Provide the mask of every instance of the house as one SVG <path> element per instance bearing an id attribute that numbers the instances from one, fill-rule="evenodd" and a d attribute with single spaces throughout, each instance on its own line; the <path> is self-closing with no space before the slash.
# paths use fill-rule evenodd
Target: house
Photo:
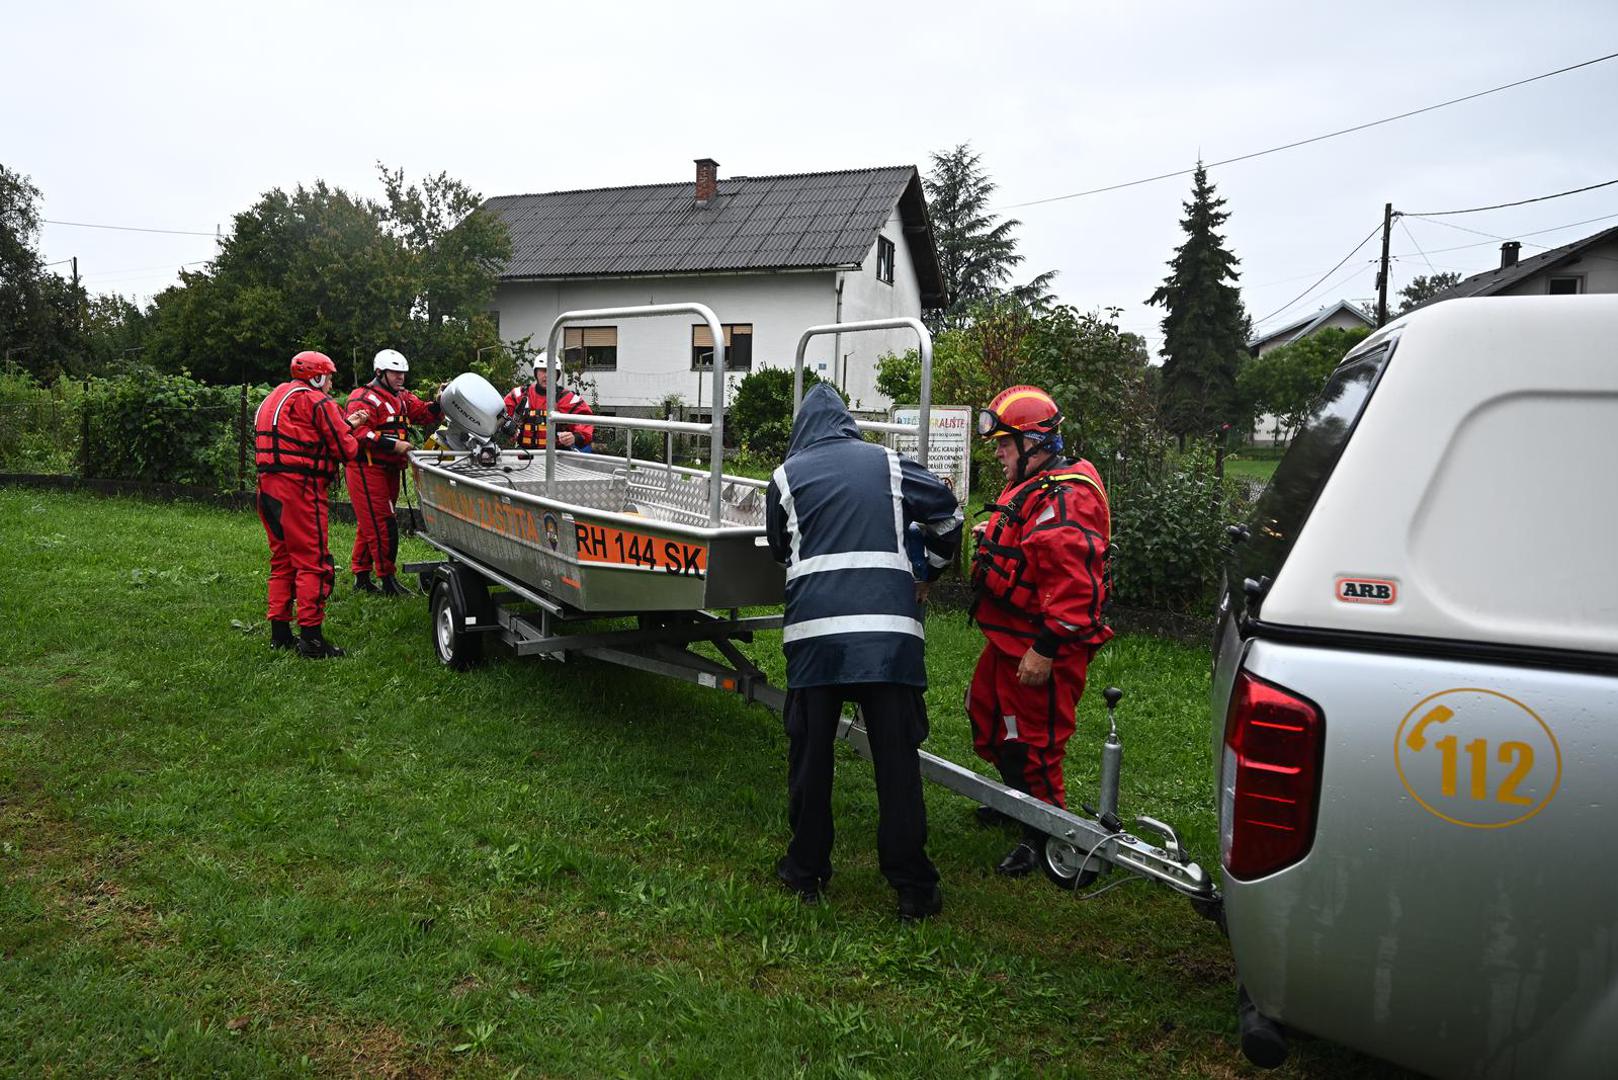
<path id="1" fill-rule="evenodd" d="M 920 175 L 915 166 L 720 179 L 718 162 L 698 158 L 694 181 L 495 197 L 483 204 L 509 226 L 513 255 L 500 273 L 492 308 L 504 341 L 533 336 L 532 349 L 543 348 L 554 319 L 564 311 L 697 301 L 711 307 L 724 325 L 729 392 L 746 372 L 763 367 L 792 367 L 799 335 L 812 325 L 900 316 L 919 317 L 923 309 L 941 305 L 943 286 Z M 700 417 L 712 406 L 712 348 L 709 328 L 688 316 L 609 321 L 564 329 L 565 359 L 600 412 L 647 415 L 675 394 Z M 875 387 L 875 363 L 882 354 L 915 347 L 914 334 L 898 331 L 817 337 L 809 346 L 806 365 L 845 390 L 856 408 L 878 410 L 889 404 Z"/>
<path id="2" fill-rule="evenodd" d="M 1468 277 L 1425 301 L 1422 306 L 1460 297 L 1542 295 L 1570 295 L 1618 292 L 1618 226 L 1577 241 L 1521 259 L 1521 242 L 1509 241 L 1501 245 L 1500 266 Z"/>
<path id="3" fill-rule="evenodd" d="M 1375 317 L 1358 305 L 1348 300 L 1340 300 L 1336 303 L 1250 340 L 1248 346 L 1250 356 L 1257 357 L 1283 345 L 1301 340 L 1328 328 L 1375 328 Z M 1255 445 L 1274 445 L 1280 436 L 1277 419 L 1272 415 L 1265 414 L 1256 419 L 1250 441 Z"/>
<path id="4" fill-rule="evenodd" d="M 1306 338 L 1324 329 L 1336 327 L 1347 329 L 1376 327 L 1374 316 L 1349 300 L 1339 300 L 1336 304 L 1325 307 L 1314 313 L 1252 339 L 1248 343 L 1249 354 L 1255 358 L 1283 345 Z"/>

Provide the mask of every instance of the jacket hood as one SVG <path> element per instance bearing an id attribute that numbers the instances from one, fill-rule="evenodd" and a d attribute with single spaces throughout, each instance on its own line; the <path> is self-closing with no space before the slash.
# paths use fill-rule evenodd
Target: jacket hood
<path id="1" fill-rule="evenodd" d="M 787 457 L 791 457 L 811 445 L 827 439 L 838 438 L 862 439 L 861 433 L 841 397 L 830 384 L 818 383 L 806 392 L 800 411 L 794 421 Z"/>

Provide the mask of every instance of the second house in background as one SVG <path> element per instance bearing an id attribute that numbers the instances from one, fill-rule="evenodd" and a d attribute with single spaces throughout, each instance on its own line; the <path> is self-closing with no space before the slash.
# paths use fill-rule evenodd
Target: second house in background
<path id="1" fill-rule="evenodd" d="M 920 175 L 914 165 L 720 180 L 716 161 L 698 159 L 694 183 L 688 182 L 494 197 L 484 204 L 510 227 L 513 256 L 502 270 L 494 303 L 501 338 L 511 341 L 531 334 L 540 349 L 555 317 L 563 311 L 677 302 L 708 304 L 725 324 L 729 385 L 762 366 L 791 367 L 799 334 L 810 325 L 919 315 L 940 302 L 942 283 Z M 565 328 L 565 362 L 594 383 L 598 407 L 608 413 L 649 414 L 670 394 L 701 411 L 712 405 L 712 334 L 695 320 L 667 318 Z M 891 404 L 875 389 L 875 363 L 882 354 L 914 347 L 913 334 L 899 331 L 815 338 L 807 351 L 807 367 L 847 392 L 855 409 L 880 410 Z"/>

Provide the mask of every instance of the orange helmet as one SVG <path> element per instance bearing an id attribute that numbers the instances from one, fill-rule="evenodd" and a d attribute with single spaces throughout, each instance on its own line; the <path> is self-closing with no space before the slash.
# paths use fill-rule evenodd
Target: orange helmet
<path id="1" fill-rule="evenodd" d="M 294 378 L 309 381 L 325 374 L 335 374 L 336 369 L 332 360 L 326 355 L 318 351 L 306 350 L 295 355 L 291 362 L 291 374 Z"/>
<path id="2" fill-rule="evenodd" d="M 1031 440 L 1036 446 L 1046 445 L 1059 432 L 1062 416 L 1060 409 L 1048 393 L 1038 387 L 1021 385 L 1008 388 L 996 396 L 987 408 L 979 411 L 977 421 L 978 435 L 988 438 L 1011 436 L 1022 442 L 1027 435 L 1035 437 Z"/>

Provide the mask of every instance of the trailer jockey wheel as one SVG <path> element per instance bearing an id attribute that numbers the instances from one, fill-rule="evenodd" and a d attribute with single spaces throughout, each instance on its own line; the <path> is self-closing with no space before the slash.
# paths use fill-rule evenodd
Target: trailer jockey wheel
<path id="1" fill-rule="evenodd" d="M 482 659 L 483 646 L 482 635 L 464 631 L 466 613 L 456 601 L 454 591 L 448 581 L 441 579 L 434 583 L 430 600 L 431 622 L 434 649 L 440 661 L 453 670 L 464 671 L 478 663 Z"/>
<path id="2" fill-rule="evenodd" d="M 1083 869 L 1086 852 L 1071 844 L 1049 835 L 1045 842 L 1041 865 L 1047 879 L 1059 888 L 1069 891 L 1088 886 L 1097 879 L 1099 871 Z"/>

